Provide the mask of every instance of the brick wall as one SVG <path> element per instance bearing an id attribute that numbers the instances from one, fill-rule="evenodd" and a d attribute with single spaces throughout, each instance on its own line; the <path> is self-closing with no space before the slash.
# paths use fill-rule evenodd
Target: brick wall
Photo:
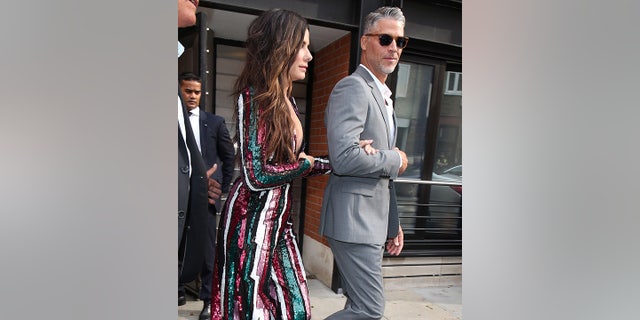
<path id="1" fill-rule="evenodd" d="M 311 121 L 309 143 L 309 154 L 314 155 L 324 155 L 328 154 L 326 134 L 326 128 L 324 124 L 324 114 L 330 93 L 337 82 L 349 74 L 350 44 L 350 34 L 347 35 L 317 52 L 314 57 L 315 62 L 313 80 Z M 328 176 L 318 176 L 307 179 L 307 197 L 305 205 L 305 211 L 304 234 L 328 246 L 326 240 L 319 235 L 320 210 L 325 186 L 328 180 Z"/>

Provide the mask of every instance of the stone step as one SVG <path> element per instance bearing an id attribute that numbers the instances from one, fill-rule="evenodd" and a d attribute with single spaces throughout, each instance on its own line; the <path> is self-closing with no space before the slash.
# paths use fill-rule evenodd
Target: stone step
<path id="1" fill-rule="evenodd" d="M 447 286 L 460 286 L 462 281 L 462 262 L 461 257 L 406 257 L 402 258 L 383 258 L 383 275 L 386 288 L 395 290 L 405 288 L 421 288 Z"/>

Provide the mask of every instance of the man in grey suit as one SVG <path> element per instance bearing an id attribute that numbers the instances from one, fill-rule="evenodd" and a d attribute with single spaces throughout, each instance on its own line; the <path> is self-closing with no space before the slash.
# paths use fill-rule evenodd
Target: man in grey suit
<path id="1" fill-rule="evenodd" d="M 394 7 L 382 7 L 367 15 L 365 19 L 360 44 L 362 50 L 361 63 L 355 72 L 337 83 L 330 96 L 325 116 L 330 159 L 333 171 L 325 190 L 321 214 L 320 233 L 327 238 L 341 275 L 343 291 L 347 299 L 344 309 L 333 314 L 326 319 L 379 319 L 383 317 L 385 301 L 382 274 L 382 257 L 385 247 L 390 254 L 398 256 L 403 246 L 403 234 L 398 218 L 393 180 L 407 169 L 407 154 L 395 147 L 396 123 L 390 89 L 385 84 L 388 74 L 392 73 L 408 40 L 404 35 L 405 19 L 401 10 Z M 374 154 L 367 154 L 359 145 L 359 140 L 373 140 L 372 145 L 378 151 Z"/>

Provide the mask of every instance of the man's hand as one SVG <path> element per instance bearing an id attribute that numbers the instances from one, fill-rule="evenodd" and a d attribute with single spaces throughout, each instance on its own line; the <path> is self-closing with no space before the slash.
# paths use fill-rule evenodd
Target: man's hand
<path id="1" fill-rule="evenodd" d="M 389 239 L 386 244 L 386 248 L 389 254 L 397 256 L 398 255 L 399 255 L 403 248 L 404 244 L 404 239 L 403 232 L 401 226 L 399 226 L 399 230 L 397 235 L 394 239 Z"/>
<path id="2" fill-rule="evenodd" d="M 398 151 L 400 154 L 402 162 L 401 166 L 398 173 L 399 175 L 405 172 L 406 169 L 408 165 L 408 160 L 405 152 L 402 151 L 396 147 L 395 146 L 394 150 Z"/>
<path id="3" fill-rule="evenodd" d="M 373 140 L 369 140 L 360 140 L 359 142 L 359 146 L 364 150 L 367 155 L 372 155 L 376 153 L 377 153 L 378 150 L 373 147 L 372 146 Z"/>
<path id="4" fill-rule="evenodd" d="M 219 182 L 214 179 L 211 178 L 211 176 L 217 169 L 217 164 L 214 164 L 206 173 L 207 177 L 208 193 L 208 202 L 213 205 L 215 205 L 217 199 L 219 199 L 222 193 L 221 186 Z"/>

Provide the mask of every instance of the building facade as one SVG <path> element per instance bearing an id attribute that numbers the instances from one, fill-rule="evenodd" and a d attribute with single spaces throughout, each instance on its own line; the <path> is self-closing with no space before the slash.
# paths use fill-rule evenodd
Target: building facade
<path id="1" fill-rule="evenodd" d="M 388 5 L 401 7 L 406 17 L 405 35 L 411 38 L 396 70 L 386 82 L 392 90 L 395 110 L 398 121 L 398 147 L 407 153 L 409 164 L 407 171 L 396 183 L 401 221 L 406 236 L 404 253 L 399 257 L 384 257 L 384 275 L 387 286 L 419 286 L 460 284 L 462 245 L 461 125 L 462 69 L 461 0 L 405 1 L 340 0 L 212 1 L 200 0 L 197 26 L 179 30 L 180 41 L 188 48 L 179 61 L 179 72 L 192 71 L 200 74 L 203 79 L 203 96 L 200 107 L 225 117 L 230 133 L 235 134 L 231 88 L 242 67 L 245 55 L 243 45 L 248 24 L 260 13 L 271 8 L 285 8 L 298 12 L 310 22 L 311 51 L 314 57 L 307 78 L 294 84 L 294 96 L 300 109 L 308 144 L 306 152 L 313 155 L 328 154 L 324 113 L 331 90 L 338 81 L 355 70 L 359 62 L 359 36 L 364 15 L 378 7 Z M 325 239 L 319 235 L 320 208 L 327 177 L 315 177 L 295 182 L 294 218 L 306 271 L 337 291 L 340 286 L 332 255 Z"/>

